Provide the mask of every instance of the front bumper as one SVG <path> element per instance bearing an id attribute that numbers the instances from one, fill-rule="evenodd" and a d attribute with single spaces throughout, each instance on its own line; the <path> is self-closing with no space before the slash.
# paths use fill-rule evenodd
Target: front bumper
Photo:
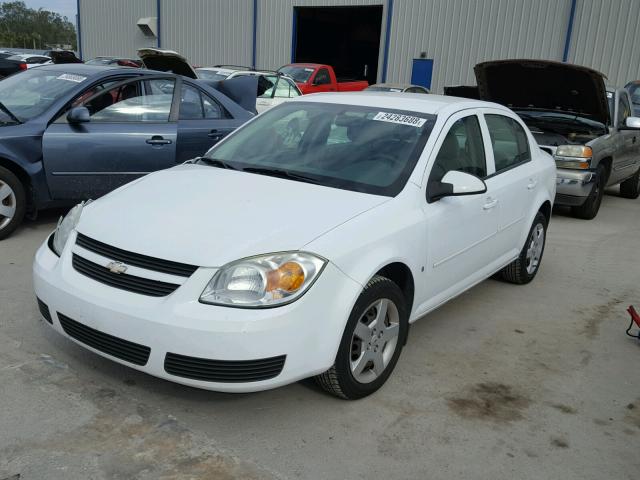
<path id="1" fill-rule="evenodd" d="M 583 204 L 591 193 L 595 183 L 597 180 L 595 171 L 582 171 L 563 169 L 557 169 L 555 205 L 559 205 L 578 206 Z"/>
<path id="2" fill-rule="evenodd" d="M 82 346 L 105 357 L 163 379 L 199 388 L 227 392 L 248 392 L 269 389 L 318 374 L 330 368 L 334 361 L 342 334 L 352 307 L 362 287 L 329 262 L 309 292 L 289 305 L 265 309 L 240 309 L 202 304 L 197 300 L 216 269 L 200 268 L 175 291 L 166 297 L 150 297 L 118 289 L 96 281 L 76 271 L 71 262 L 72 250 L 78 250 L 73 234 L 61 257 L 57 258 L 45 241 L 36 254 L 33 269 L 35 294 L 49 309 L 53 329 Z M 195 360 L 209 361 L 204 371 L 212 365 L 241 365 L 240 369 L 261 368 L 259 361 L 285 357 L 281 372 L 271 379 L 255 381 L 207 381 L 169 373 L 166 369 L 176 372 L 166 360 L 169 353 L 171 358 L 196 357 L 185 361 L 196 369 L 201 367 Z M 142 366 L 104 352 L 112 338 L 124 341 L 114 347 L 118 353 L 129 347 L 127 342 L 150 349 L 146 362 Z M 70 325 L 84 330 L 71 330 L 68 321 L 77 322 Z M 67 327 L 65 332 L 61 319 Z"/>

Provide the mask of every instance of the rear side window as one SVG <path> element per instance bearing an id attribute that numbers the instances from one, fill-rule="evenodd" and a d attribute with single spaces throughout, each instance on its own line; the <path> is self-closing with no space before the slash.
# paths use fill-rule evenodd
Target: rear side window
<path id="1" fill-rule="evenodd" d="M 197 88 L 183 83 L 181 97 L 179 117 L 180 120 L 220 119 L 225 117 L 225 110 L 216 101 L 203 94 Z"/>
<path id="2" fill-rule="evenodd" d="M 477 115 L 472 115 L 460 119 L 455 122 L 447 133 L 438 153 L 429 178 L 429 182 L 440 181 L 448 171 L 458 171 L 468 173 L 484 179 L 487 175 L 486 162 L 482 137 Z"/>
<path id="3" fill-rule="evenodd" d="M 490 135 L 495 162 L 496 173 L 506 170 L 531 159 L 530 149 L 527 136 L 521 125 L 516 121 L 511 118 L 502 115 L 488 114 L 485 117 Z"/>

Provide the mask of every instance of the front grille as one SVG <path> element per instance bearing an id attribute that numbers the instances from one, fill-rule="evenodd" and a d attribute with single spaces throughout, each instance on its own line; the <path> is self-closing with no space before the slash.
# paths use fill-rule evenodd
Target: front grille
<path id="1" fill-rule="evenodd" d="M 181 285 L 159 281 L 121 273 L 120 274 L 111 272 L 108 268 L 94 263 L 74 253 L 72 257 L 72 266 L 79 272 L 86 276 L 104 284 L 120 289 L 144 295 L 159 297 L 168 295 L 177 289 Z"/>
<path id="2" fill-rule="evenodd" d="M 119 261 L 134 266 L 158 272 L 187 277 L 191 276 L 199 267 L 196 266 L 160 259 L 127 251 L 111 246 L 90 238 L 78 232 L 76 244 L 86 249 L 115 261 Z"/>
<path id="3" fill-rule="evenodd" d="M 165 371 L 173 375 L 197 380 L 228 383 L 249 382 L 261 381 L 273 378 L 280 374 L 284 365 L 286 355 L 262 359 L 241 361 L 231 361 L 215 360 L 192 357 L 171 353 L 167 353 L 164 364 Z"/>
<path id="4" fill-rule="evenodd" d="M 49 308 L 48 307 L 45 303 L 38 298 L 36 297 L 38 305 L 39 310 L 42 316 L 48 323 L 53 324 L 52 319 Z"/>
<path id="5" fill-rule="evenodd" d="M 112 356 L 140 366 L 146 365 L 150 354 L 150 348 L 146 346 L 125 340 L 99 331 L 77 322 L 58 312 L 58 318 L 63 329 L 69 336 L 88 346 Z"/>

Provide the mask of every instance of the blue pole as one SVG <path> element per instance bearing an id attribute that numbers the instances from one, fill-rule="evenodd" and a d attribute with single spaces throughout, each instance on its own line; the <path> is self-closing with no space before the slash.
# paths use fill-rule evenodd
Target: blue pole
<path id="1" fill-rule="evenodd" d="M 390 38 L 392 22 L 393 4 L 393 0 L 388 0 L 387 5 L 387 16 L 385 37 L 385 41 L 383 59 L 383 68 L 382 75 L 381 79 L 383 83 L 386 81 L 387 75 L 388 60 L 390 44 Z"/>
<path id="2" fill-rule="evenodd" d="M 293 17 L 292 32 L 291 55 L 291 62 L 294 63 L 295 61 L 296 46 L 297 28 L 297 11 L 295 7 L 293 9 Z"/>
<path id="3" fill-rule="evenodd" d="M 82 49 L 82 38 L 81 34 L 80 5 L 80 0 L 77 0 L 77 12 L 76 19 L 77 37 L 78 51 L 79 57 L 81 60 L 83 56 Z"/>
<path id="4" fill-rule="evenodd" d="M 157 22 L 157 48 L 161 48 L 161 0 L 157 0 L 157 10 L 156 14 Z"/>
<path id="5" fill-rule="evenodd" d="M 571 42 L 573 26 L 574 22 L 575 12 L 577 0 L 572 0 L 569 19 L 567 27 L 563 57 L 563 62 L 567 62 L 568 60 L 569 53 Z"/>
<path id="6" fill-rule="evenodd" d="M 257 51 L 256 53 L 257 45 L 257 24 L 258 16 L 257 12 L 258 6 L 258 0 L 253 0 L 253 34 L 252 43 L 252 66 L 255 70 L 256 66 L 256 61 Z"/>

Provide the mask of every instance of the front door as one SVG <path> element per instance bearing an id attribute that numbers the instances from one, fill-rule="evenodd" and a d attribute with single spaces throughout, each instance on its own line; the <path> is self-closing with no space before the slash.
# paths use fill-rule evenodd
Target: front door
<path id="1" fill-rule="evenodd" d="M 98 197 L 142 175 L 175 165 L 177 127 L 174 113 L 177 109 L 174 99 L 174 92 L 179 81 L 176 77 L 153 77 L 124 81 L 111 85 L 80 103 L 90 111 L 90 122 L 70 124 L 64 114 L 48 127 L 43 137 L 43 162 L 51 194 L 54 199 L 75 200 Z"/>
<path id="2" fill-rule="evenodd" d="M 477 278 L 481 271 L 496 260 L 495 241 L 497 233 L 498 214 L 497 203 L 494 193 L 490 187 L 485 194 L 445 197 L 425 207 L 427 231 L 427 265 L 432 281 L 427 282 L 425 297 L 438 303 L 447 299 L 465 288 Z M 485 148 L 478 115 L 461 112 L 451 117 L 446 125 L 435 149 L 437 153 L 428 177 L 427 189 L 431 183 L 440 181 L 448 171 L 454 170 L 472 174 L 483 179 L 487 177 L 488 171 Z"/>

